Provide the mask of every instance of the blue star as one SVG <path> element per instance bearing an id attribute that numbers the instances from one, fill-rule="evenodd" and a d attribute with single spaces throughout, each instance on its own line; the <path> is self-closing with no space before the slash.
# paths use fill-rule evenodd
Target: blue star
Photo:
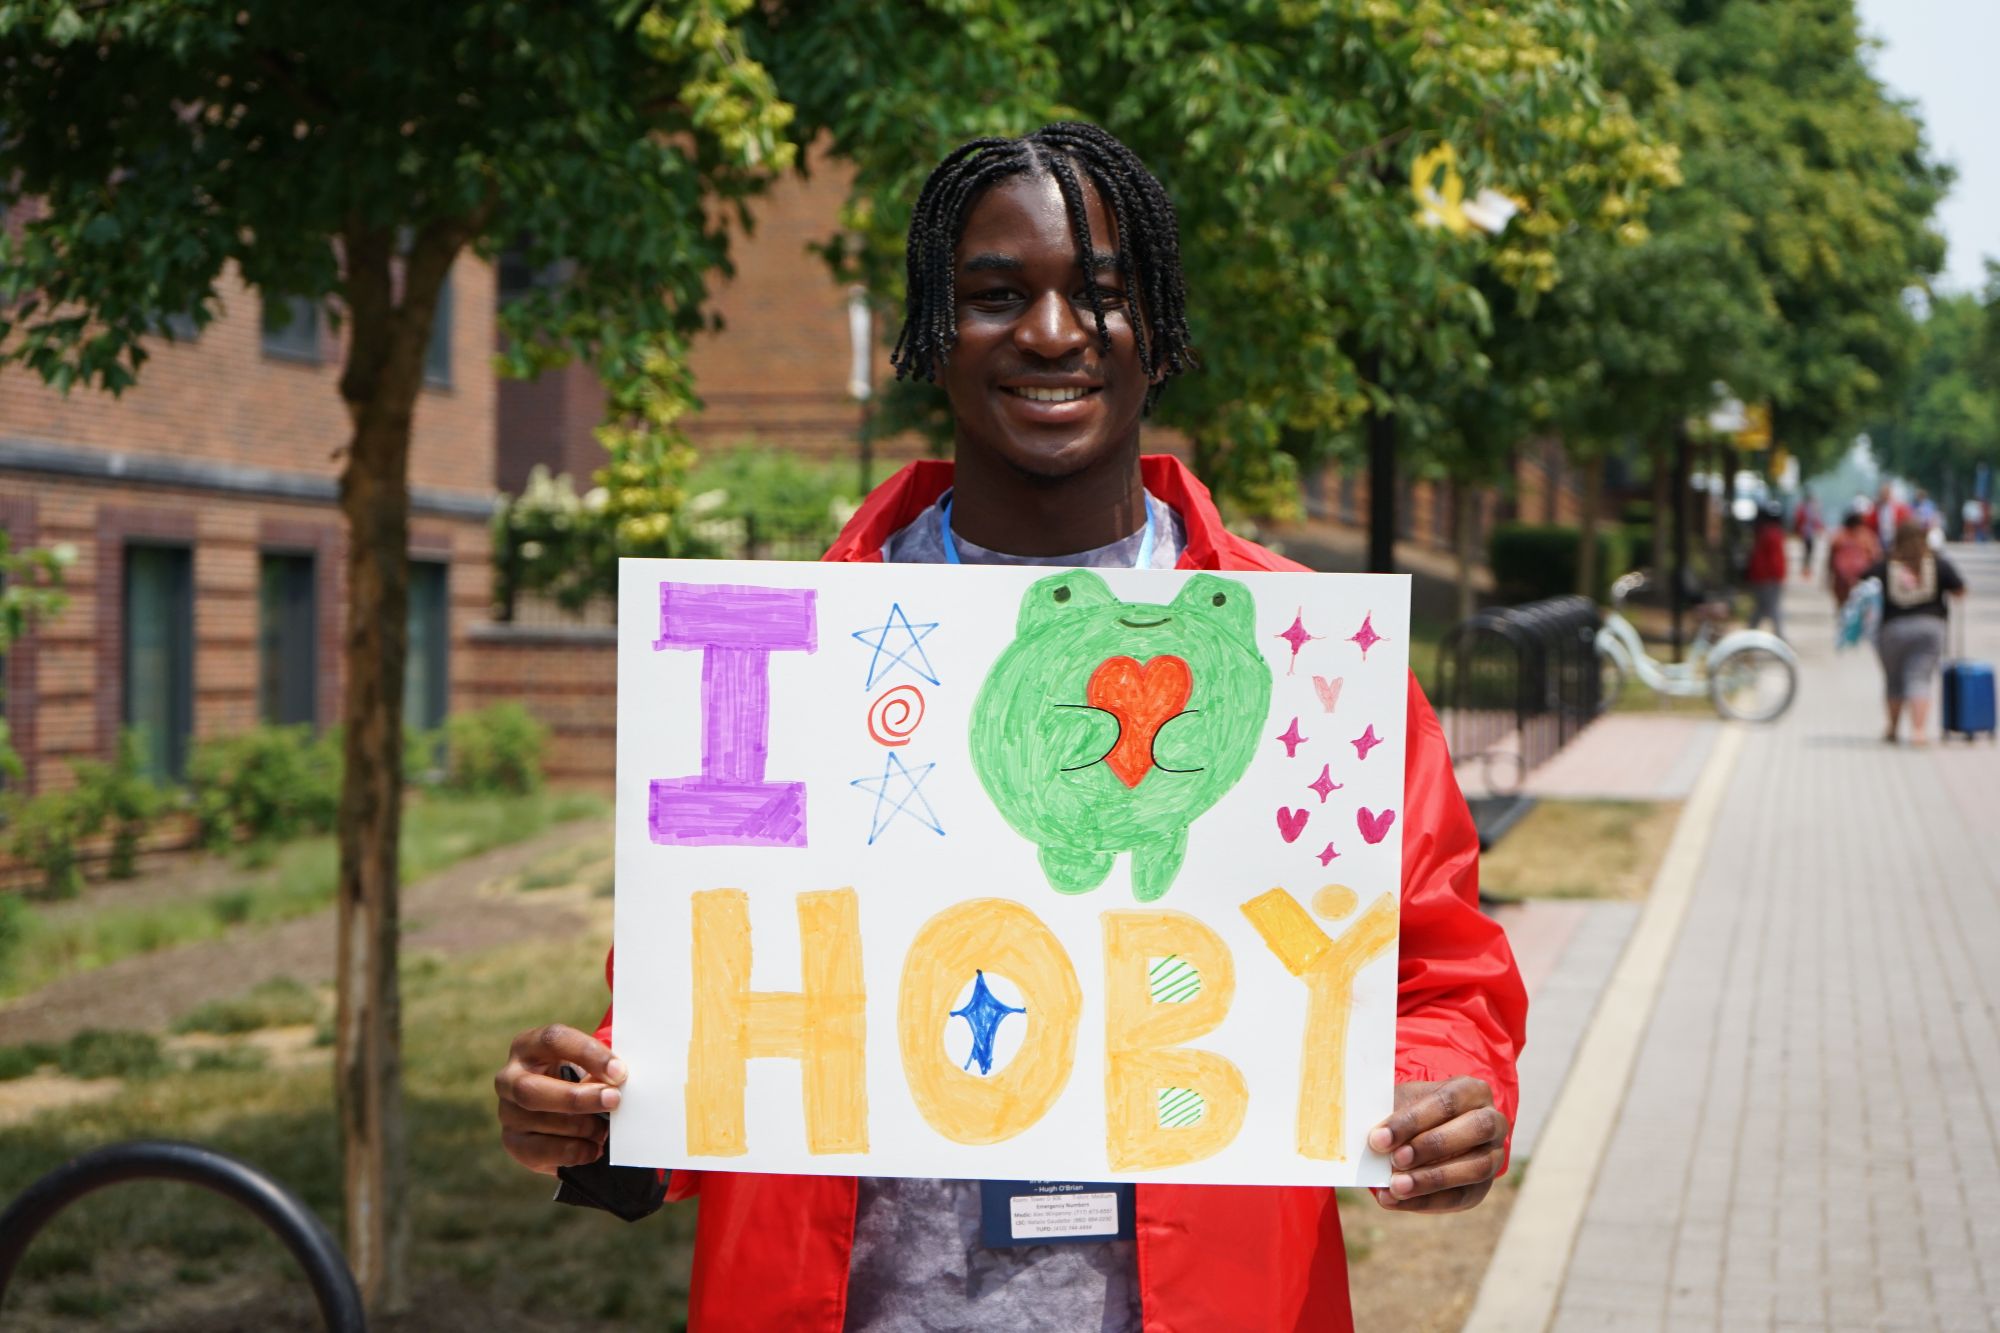
<path id="1" fill-rule="evenodd" d="M 935 686 L 940 683 L 921 645 L 923 639 L 938 627 L 937 622 L 912 624 L 898 603 L 893 603 L 884 625 L 850 633 L 851 637 L 874 650 L 865 687 L 871 689 L 899 664 L 907 667 L 924 680 Z M 892 653 L 887 646 L 889 636 L 899 632 L 906 636 L 908 645 Z"/>
<path id="2" fill-rule="evenodd" d="M 994 996 L 984 979 L 983 971 L 977 971 L 973 993 L 964 1007 L 951 1011 L 950 1016 L 964 1018 L 972 1032 L 972 1049 L 964 1068 L 969 1069 L 976 1060 L 982 1076 L 992 1073 L 995 1040 L 1000 1023 L 1007 1015 L 1026 1013 L 1025 1009 L 1007 1005 Z"/>
<path id="3" fill-rule="evenodd" d="M 898 814 L 907 813 L 921 824 L 942 836 L 944 831 L 937 817 L 920 790 L 923 781 L 935 767 L 935 763 L 925 764 L 913 770 L 905 764 L 897 750 L 887 752 L 883 772 L 879 778 L 851 779 L 850 786 L 875 792 L 877 799 L 868 844 L 872 845 Z M 900 795 L 892 795 L 891 787 L 897 780 L 905 784 Z"/>

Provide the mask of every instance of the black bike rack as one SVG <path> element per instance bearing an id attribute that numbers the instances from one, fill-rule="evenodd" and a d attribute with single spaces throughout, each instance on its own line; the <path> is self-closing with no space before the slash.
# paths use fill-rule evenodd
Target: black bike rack
<path id="1" fill-rule="evenodd" d="M 1470 801 L 1483 848 L 1488 847 L 1532 806 L 1532 799 L 1518 794 L 1528 773 L 1554 755 L 1605 708 L 1594 642 L 1600 623 L 1597 606 L 1587 598 L 1564 595 L 1515 607 L 1484 610 L 1454 625 L 1439 645 L 1436 703 L 1455 763 L 1481 762 L 1486 785 L 1494 794 Z"/>
<path id="2" fill-rule="evenodd" d="M 175 1180 L 203 1187 L 244 1207 L 274 1233 L 305 1271 L 329 1333 L 365 1333 L 365 1317 L 360 1294 L 337 1243 L 314 1213 L 292 1192 L 238 1158 L 195 1144 L 171 1141 L 132 1141 L 98 1148 L 57 1167 L 23 1190 L 0 1216 L 0 1304 L 27 1246 L 55 1215 L 75 1200 L 106 1186 L 137 1179 Z"/>

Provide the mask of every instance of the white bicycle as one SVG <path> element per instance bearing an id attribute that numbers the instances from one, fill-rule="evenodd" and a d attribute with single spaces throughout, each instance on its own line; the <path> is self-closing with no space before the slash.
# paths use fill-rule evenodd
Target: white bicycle
<path id="1" fill-rule="evenodd" d="M 1650 656 L 1638 632 L 1619 610 L 1629 595 L 1647 583 L 1646 575 L 1635 571 L 1616 580 L 1611 587 L 1612 607 L 1594 638 L 1600 672 L 1600 697 L 1606 707 L 1621 696 L 1626 680 L 1634 677 L 1661 695 L 1685 698 L 1708 697 L 1721 717 L 1748 722 L 1770 722 L 1784 714 L 1796 696 L 1799 661 L 1791 648 L 1776 635 L 1761 630 L 1720 631 L 1727 613 L 1714 603 L 1696 609 L 1697 628 L 1685 662 L 1667 663 Z"/>

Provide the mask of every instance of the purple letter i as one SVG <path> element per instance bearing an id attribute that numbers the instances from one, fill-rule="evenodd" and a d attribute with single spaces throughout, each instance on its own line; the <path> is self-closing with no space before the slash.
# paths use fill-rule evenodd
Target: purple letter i
<path id="1" fill-rule="evenodd" d="M 661 583 L 661 634 L 654 644 L 656 650 L 702 650 L 703 769 L 698 776 L 652 780 L 650 796 L 650 830 L 653 841 L 675 845 L 806 846 L 805 784 L 764 781 L 769 737 L 768 655 L 773 651 L 816 651 L 815 594 L 814 590 Z"/>

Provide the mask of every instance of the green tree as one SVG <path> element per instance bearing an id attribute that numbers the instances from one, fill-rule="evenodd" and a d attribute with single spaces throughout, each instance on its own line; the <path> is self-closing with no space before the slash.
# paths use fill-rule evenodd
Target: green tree
<path id="1" fill-rule="evenodd" d="M 1157 417 L 1191 436 L 1202 473 L 1235 487 L 1290 474 L 1290 455 L 1329 451 L 1371 409 L 1412 416 L 1424 411 L 1422 369 L 1471 360 L 1489 312 L 1473 271 L 1483 261 L 1514 287 L 1546 288 L 1557 276 L 1551 242 L 1577 221 L 1613 220 L 1635 207 L 1672 159 L 1599 94 L 1591 52 L 1621 10 L 1615 0 L 1463 7 L 1438 0 L 1252 0 L 1230 5 L 1084 0 L 1058 5 L 1016 0 L 821 0 L 768 5 L 757 48 L 798 108 L 801 139 L 821 134 L 858 169 L 848 220 L 869 243 L 838 253 L 844 272 L 898 298 L 903 231 L 922 176 L 944 151 L 976 133 L 1019 133 L 1061 116 L 1098 121 L 1133 146 L 1164 180 L 1179 209 L 1193 329 L 1207 372 L 1175 383 Z M 1468 194 L 1487 186 L 1520 197 L 1530 209 L 1499 241 L 1474 246 L 1423 220 L 1409 185 L 1413 164 L 1440 145 L 1451 146 Z M 885 426 L 943 413 L 937 395 L 917 389 L 918 411 L 885 411 Z M 954 87 L 987 91 L 977 102 L 936 95 Z"/>
<path id="2" fill-rule="evenodd" d="M 1921 327 L 1920 350 L 1893 409 L 1868 430 L 1873 450 L 1884 467 L 1926 486 L 1946 505 L 1970 495 L 1973 470 L 1982 462 L 2000 470 L 2000 384 L 1990 373 L 1987 312 L 1971 294 L 1935 298 Z"/>
<path id="3" fill-rule="evenodd" d="M 61 589 L 64 570 L 75 556 L 71 548 L 13 550 L 7 532 L 0 529 L 0 664 L 18 641 L 31 630 L 37 621 L 58 614 L 68 601 Z M 12 742 L 5 709 L 5 672 L 0 670 L 0 778 L 17 781 L 26 773 Z"/>
<path id="4" fill-rule="evenodd" d="M 446 6 L 363 0 L 332 7 L 260 0 L 29 0 L 0 7 L 0 199 L 14 223 L 0 233 L 0 364 L 22 365 L 57 387 L 127 388 L 144 363 L 149 333 L 168 312 L 211 318 L 219 279 L 232 270 L 266 294 L 327 304 L 348 329 L 340 389 L 351 423 L 339 485 L 348 531 L 336 1082 L 344 1146 L 348 1254 L 373 1309 L 404 1304 L 404 1179 L 396 959 L 410 427 L 439 288 L 458 256 L 515 246 L 534 267 L 563 272 L 500 313 L 514 369 L 532 370 L 577 354 L 593 358 L 612 389 L 614 482 L 630 490 L 671 478 L 678 456 L 671 423 L 690 404 L 682 340 L 701 323 L 705 278 L 726 256 L 719 204 L 740 200 L 792 158 L 781 131 L 790 113 L 739 38 L 750 0 L 596 0 L 560 5 L 484 0 Z M 651 512 L 633 516 L 635 531 L 666 521 Z"/>

